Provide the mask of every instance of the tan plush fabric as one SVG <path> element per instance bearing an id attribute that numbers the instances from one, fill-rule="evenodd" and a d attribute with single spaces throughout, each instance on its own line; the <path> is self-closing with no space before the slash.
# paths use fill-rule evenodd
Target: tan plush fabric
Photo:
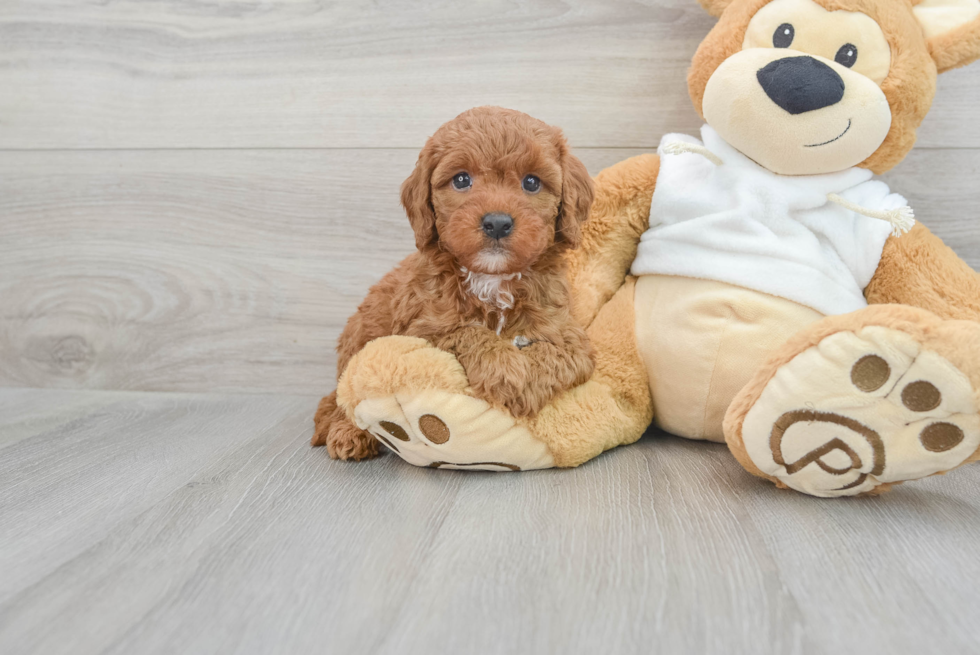
<path id="1" fill-rule="evenodd" d="M 853 346 L 878 329 L 881 347 L 901 350 L 899 342 L 922 354 L 922 360 L 937 359 L 936 370 L 949 365 L 949 375 L 937 381 L 937 387 L 960 380 L 966 397 L 980 389 L 980 277 L 923 226 L 917 225 L 909 235 L 888 240 L 877 272 L 864 294 L 871 306 L 853 314 L 824 319 L 803 330 L 773 352 L 769 360 L 737 396 L 726 414 L 724 428 L 730 449 L 747 470 L 785 487 L 783 482 L 760 471 L 746 451 L 742 430 L 747 414 L 759 410 L 760 397 L 778 375 L 790 373 L 790 364 L 805 353 L 815 362 L 830 362 L 818 351 L 822 343 L 828 354 L 838 347 L 829 345 L 840 335 Z M 968 63 L 980 57 L 980 19 L 973 20 L 971 11 L 964 11 L 971 0 L 814 0 L 828 11 L 861 12 L 876 19 L 891 47 L 891 67 L 881 86 L 892 112 L 892 126 L 882 146 L 861 165 L 879 173 L 897 165 L 914 145 L 916 130 L 933 101 L 937 73 Z M 699 48 L 689 75 L 690 94 L 699 113 L 703 111 L 702 103 L 708 80 L 728 58 L 741 50 L 751 18 L 772 0 L 739 0 L 712 2 L 701 3 L 721 20 Z M 856 390 L 815 389 L 828 373 L 815 374 L 810 406 L 834 405 L 822 399 L 821 394 L 859 394 Z M 970 22 L 951 20 L 948 15 L 938 23 L 928 16 L 927 9 L 957 6 L 957 14 Z M 886 491 L 895 480 L 886 482 L 868 490 L 869 481 L 857 480 L 855 490 L 869 493 Z M 789 386 L 808 389 L 805 375 Z M 923 463 L 918 473 L 909 473 L 913 478 L 930 469 Z M 810 491 L 819 495 L 833 495 L 845 492 Z M 769 439 L 764 430 L 752 439 Z M 963 421 L 976 421 L 968 410 Z M 896 407 L 885 410 L 899 412 L 908 408 Z M 828 457 L 840 457 L 843 451 L 830 453 Z M 980 460 L 980 454 L 975 454 L 966 461 Z M 887 439 L 897 439 L 893 431 Z"/>
<path id="2" fill-rule="evenodd" d="M 369 398 L 359 403 L 355 412 L 356 426 L 374 435 L 388 448 L 413 465 L 462 470 L 521 471 L 554 467 L 555 461 L 546 444 L 536 439 L 508 413 L 492 406 L 485 401 L 467 395 L 438 390 L 424 390 L 415 392 L 401 391 L 392 396 Z"/>
<path id="3" fill-rule="evenodd" d="M 596 372 L 589 382 L 560 397 L 528 424 L 533 434 L 547 443 L 554 454 L 556 466 L 563 467 L 577 466 L 611 448 L 638 440 L 651 422 L 653 411 L 644 364 L 639 355 L 634 327 L 636 323 L 634 303 L 635 281 L 631 277 L 602 309 L 588 330 L 596 355 Z"/>
<path id="4" fill-rule="evenodd" d="M 338 400 L 351 420 L 361 429 L 369 432 L 389 449 L 414 465 L 475 470 L 527 470 L 553 467 L 556 463 L 546 444 L 536 438 L 506 411 L 474 396 L 462 367 L 450 353 L 433 347 L 423 339 L 393 335 L 373 341 L 353 357 L 339 383 Z"/>
<path id="5" fill-rule="evenodd" d="M 980 20 L 977 20 L 950 33 L 930 40 L 928 44 L 930 52 L 935 60 L 939 73 L 941 73 L 970 64 L 980 56 Z"/>
<path id="6" fill-rule="evenodd" d="M 725 141 L 745 155 L 774 173 L 788 176 L 832 174 L 848 169 L 875 153 L 887 139 L 893 120 L 887 97 L 875 82 L 861 74 L 841 66 L 836 71 L 844 81 L 847 91 L 840 102 L 821 110 L 821 121 L 811 120 L 807 114 L 793 116 L 772 101 L 757 81 L 756 73 L 767 65 L 791 58 L 812 59 L 810 54 L 770 48 L 753 48 L 725 61 L 708 83 L 703 97 L 702 112 L 706 121 Z M 801 156 L 801 149 L 833 139 L 845 129 L 847 138 L 841 140 L 832 148 L 809 147 L 806 156 Z M 753 116 L 754 120 L 745 121 L 746 114 Z"/>
<path id="7" fill-rule="evenodd" d="M 649 228 L 649 213 L 660 165 L 660 158 L 652 153 L 631 158 L 602 171 L 595 179 L 596 195 L 589 220 L 584 226 L 581 246 L 567 254 L 568 275 L 573 292 L 573 317 L 587 327 L 601 308 L 620 288 L 636 255 L 639 238 Z"/>
<path id="8" fill-rule="evenodd" d="M 945 321 L 925 310 L 904 305 L 873 305 L 864 310 L 843 316 L 828 317 L 800 332 L 773 353 L 765 364 L 734 400 L 726 416 L 724 426 L 727 443 L 734 456 L 751 473 L 784 486 L 779 480 L 762 472 L 749 455 L 744 441 L 743 426 L 747 416 L 755 407 L 764 391 L 783 367 L 788 365 L 798 356 L 816 347 L 827 339 L 840 333 L 859 333 L 868 328 L 881 327 L 896 331 L 909 338 L 926 351 L 930 351 L 945 359 L 967 378 L 973 386 L 975 398 L 980 399 L 980 324 L 972 321 Z M 966 462 L 980 460 L 980 453 L 975 453 Z M 874 490 L 881 493 L 887 487 Z M 816 395 L 813 401 L 820 401 Z"/>
<path id="9" fill-rule="evenodd" d="M 878 270 L 865 292 L 869 304 L 905 304 L 918 306 L 943 318 L 980 321 L 980 274 L 974 271 L 947 246 L 919 222 L 910 233 L 899 238 L 892 238 L 886 243 Z"/>
<path id="10" fill-rule="evenodd" d="M 890 70 L 892 57 L 889 44 L 881 28 L 873 18 L 861 12 L 828 12 L 813 0 L 773 0 L 752 17 L 742 49 L 757 48 L 772 49 L 774 32 L 789 19 L 805 28 L 795 32 L 792 48 L 833 61 L 843 43 L 859 44 L 859 55 L 855 64 L 847 70 L 866 77 L 871 81 L 879 85 L 886 79 Z"/>
<path id="11" fill-rule="evenodd" d="M 861 165 L 879 174 L 891 169 L 905 157 L 915 143 L 916 131 L 930 108 L 935 94 L 936 78 L 936 65 L 926 44 L 922 28 L 915 19 L 908 0 L 814 0 L 829 11 L 858 11 L 869 15 L 879 23 L 892 48 L 891 70 L 881 86 L 892 110 L 892 125 L 883 145 Z M 724 12 L 716 26 L 702 43 L 695 55 L 688 79 L 690 93 L 696 110 L 703 117 L 703 96 L 709 79 L 724 61 L 742 49 L 749 24 L 753 16 L 772 0 L 733 0 Z"/>
<path id="12" fill-rule="evenodd" d="M 708 13 L 715 17 L 720 16 L 725 9 L 732 3 L 732 0 L 699 0 L 700 3 Z"/>
<path id="13" fill-rule="evenodd" d="M 481 468 L 493 470 L 515 466 L 523 470 L 550 466 L 575 467 L 612 448 L 637 441 L 653 419 L 646 370 L 636 347 L 634 302 L 635 280 L 629 279 L 599 313 L 587 331 L 596 353 L 596 372 L 589 382 L 560 396 L 534 419 L 516 421 L 504 409 L 474 398 L 461 366 L 452 355 L 428 345 L 425 341 L 406 337 L 386 337 L 372 342 L 352 359 L 340 382 L 338 401 L 358 426 L 369 431 L 411 463 L 422 466 L 442 463 L 439 468 Z M 426 438 L 422 417 L 432 416 L 444 425 L 448 436 L 443 444 Z M 397 433 L 406 439 L 392 438 Z"/>
<path id="14" fill-rule="evenodd" d="M 935 60 L 940 73 L 968 64 L 980 57 L 980 3 L 975 0 L 914 0 L 916 17 L 922 23 L 931 55 Z"/>
<path id="15" fill-rule="evenodd" d="M 730 403 L 770 354 L 801 329 L 821 319 L 822 315 L 812 309 L 785 299 L 725 283 L 681 277 L 650 275 L 638 279 L 636 294 L 636 330 L 639 349 L 646 366 L 658 426 L 676 435 L 692 439 L 724 443 L 723 420 Z"/>
<path id="16" fill-rule="evenodd" d="M 966 375 L 942 356 L 926 348 L 913 334 L 886 326 L 869 326 L 833 334 L 780 368 L 746 416 L 742 429 L 745 450 L 756 466 L 793 489 L 819 497 L 853 496 L 876 491 L 879 485 L 915 480 L 958 468 L 980 448 L 980 418 L 976 393 Z"/>
<path id="17" fill-rule="evenodd" d="M 353 357 L 338 382 L 338 404 L 345 409 L 349 418 L 353 419 L 358 404 L 365 399 L 391 396 L 404 389 L 419 391 L 438 389 L 463 394 L 469 385 L 463 368 L 450 353 L 431 347 L 425 340 L 411 337 L 397 336 L 374 340 Z"/>
<path id="18" fill-rule="evenodd" d="M 725 301 L 686 313 L 684 307 L 698 307 L 700 291 L 675 289 L 677 311 L 665 310 L 652 290 L 665 284 L 643 278 L 636 283 L 637 341 L 657 400 L 658 422 L 678 432 L 706 436 L 712 433 L 704 416 L 713 414 L 742 379 L 752 379 L 733 401 L 723 426 L 733 453 L 750 472 L 763 475 L 746 454 L 740 431 L 741 422 L 779 368 L 832 334 L 883 325 L 947 361 L 979 390 L 977 346 L 962 346 L 967 342 L 975 345 L 980 315 L 980 282 L 977 274 L 920 225 L 911 234 L 888 242 L 878 271 L 866 293 L 869 303 L 906 303 L 908 307 L 874 306 L 847 316 L 822 319 L 793 312 L 772 321 L 772 338 L 757 350 L 776 344 L 770 360 L 755 373 L 739 352 L 727 358 L 724 330 L 704 319 L 701 331 L 687 326 L 707 316 L 724 324 L 723 312 L 739 302 Z M 861 165 L 875 172 L 884 172 L 902 160 L 914 144 L 916 130 L 933 102 L 937 71 L 974 60 L 980 52 L 979 27 L 971 24 L 926 42 L 924 29 L 912 11 L 912 0 L 815 0 L 825 10 L 863 12 L 877 21 L 891 48 L 891 67 L 881 86 L 892 112 L 892 125 L 882 146 Z M 603 197 L 606 209 L 599 212 L 592 244 L 575 256 L 576 315 L 587 322 L 616 286 L 635 251 L 635 240 L 646 225 L 646 194 L 638 210 L 624 210 L 638 195 L 636 185 L 617 185 L 628 169 L 625 165 L 617 174 L 597 181 L 597 197 Z M 724 61 L 741 50 L 751 17 L 771 0 L 701 0 L 706 9 L 722 18 L 696 53 L 689 77 L 691 97 L 700 113 L 707 81 Z M 652 193 L 657 172 L 650 166 L 651 175 L 642 182 Z M 925 307 L 943 318 L 970 319 L 966 322 L 945 321 L 913 306 Z M 881 484 L 871 492 L 885 491 L 891 484 Z M 783 335 L 794 335 L 783 345 L 777 343 Z M 723 355 L 711 362 L 711 348 Z M 677 391 L 673 399 L 659 396 Z M 653 347 L 657 343 L 675 346 Z"/>

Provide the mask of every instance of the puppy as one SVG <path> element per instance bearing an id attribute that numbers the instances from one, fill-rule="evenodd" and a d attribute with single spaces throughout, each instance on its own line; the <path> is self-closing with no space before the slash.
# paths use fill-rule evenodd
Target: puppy
<path id="1" fill-rule="evenodd" d="M 536 415 L 556 394 L 589 380 L 595 366 L 585 331 L 570 317 L 568 284 L 565 276 L 563 252 L 578 245 L 594 196 L 593 183 L 584 165 L 571 154 L 561 131 L 520 112 L 485 106 L 471 110 L 442 126 L 427 142 L 410 177 L 401 186 L 401 200 L 414 231 L 418 250 L 375 285 L 345 328 L 338 344 L 338 375 L 342 374 L 351 358 L 372 340 L 389 335 L 416 336 L 454 354 L 465 370 L 472 387 L 479 396 L 520 416 Z M 325 444 L 332 459 L 361 460 L 378 455 L 376 438 L 356 427 L 337 404 L 335 392 L 321 401 L 315 419 L 314 447 Z"/>

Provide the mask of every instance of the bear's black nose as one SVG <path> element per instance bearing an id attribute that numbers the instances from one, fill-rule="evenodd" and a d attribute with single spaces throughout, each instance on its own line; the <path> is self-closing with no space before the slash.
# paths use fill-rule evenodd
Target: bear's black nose
<path id="1" fill-rule="evenodd" d="M 798 56 L 773 61 L 758 71 L 757 78 L 768 97 L 776 104 L 791 114 L 796 115 L 834 105 L 841 101 L 845 92 L 845 84 L 840 75 L 829 66 L 812 57 L 806 56 Z"/>
<path id="2" fill-rule="evenodd" d="M 509 235 L 513 228 L 513 220 L 510 215 L 501 213 L 492 213 L 484 216 L 482 220 L 482 228 L 485 234 L 492 239 L 499 240 Z"/>

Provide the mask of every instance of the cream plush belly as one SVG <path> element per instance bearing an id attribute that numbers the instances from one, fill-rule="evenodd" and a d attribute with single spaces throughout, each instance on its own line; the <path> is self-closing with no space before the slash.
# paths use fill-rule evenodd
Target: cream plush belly
<path id="1" fill-rule="evenodd" d="M 805 327 L 823 318 L 819 312 L 789 300 L 724 283 L 693 278 L 646 274 L 638 279 L 635 298 L 637 343 L 649 375 L 657 425 L 668 432 L 691 439 L 725 442 L 722 427 L 725 414 L 733 398 L 749 381 L 771 352 Z"/>

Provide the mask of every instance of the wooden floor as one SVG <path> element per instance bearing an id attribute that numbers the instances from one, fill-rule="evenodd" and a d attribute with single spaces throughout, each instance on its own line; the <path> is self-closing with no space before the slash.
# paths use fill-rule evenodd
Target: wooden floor
<path id="1" fill-rule="evenodd" d="M 0 409 L 0 652 L 5 654 L 390 653 L 695 653 L 699 654 L 976 653 L 980 638 L 980 466 L 903 487 L 882 498 L 826 501 L 776 489 L 747 475 L 722 447 L 653 435 L 572 471 L 501 474 L 420 470 L 390 456 L 365 464 L 338 464 L 307 445 L 315 397 L 1 390 Z"/>
<path id="2" fill-rule="evenodd" d="M 356 653 L 677 653 L 735 655 L 980 653 L 980 466 L 901 488 L 880 500 L 822 501 L 780 491 L 750 478 L 721 447 L 654 435 L 573 471 L 497 474 L 418 470 L 390 457 L 362 465 L 341 465 L 307 446 L 316 399 L 334 387 L 335 338 L 366 290 L 414 246 L 397 194 L 428 134 L 462 110 L 486 103 L 515 107 L 561 127 L 591 172 L 655 148 L 663 133 L 699 130 L 684 82 L 690 58 L 714 23 L 693 0 L 9 0 L 0 2 L 0 655 Z M 921 127 L 917 149 L 884 179 L 970 264 L 980 269 L 980 71 L 980 65 L 941 76 L 935 107 Z"/>

